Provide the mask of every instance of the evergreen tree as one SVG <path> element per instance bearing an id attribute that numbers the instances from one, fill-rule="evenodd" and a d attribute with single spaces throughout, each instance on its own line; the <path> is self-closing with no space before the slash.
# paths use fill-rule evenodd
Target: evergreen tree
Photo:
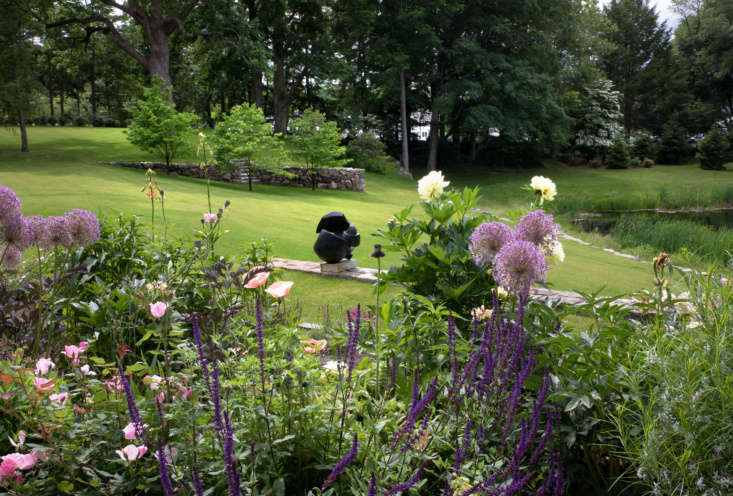
<path id="1" fill-rule="evenodd" d="M 724 165 L 727 161 L 728 141 L 726 137 L 722 134 L 718 125 L 714 124 L 702 140 L 697 144 L 697 158 L 699 159 L 701 168 L 707 170 L 725 170 Z"/>

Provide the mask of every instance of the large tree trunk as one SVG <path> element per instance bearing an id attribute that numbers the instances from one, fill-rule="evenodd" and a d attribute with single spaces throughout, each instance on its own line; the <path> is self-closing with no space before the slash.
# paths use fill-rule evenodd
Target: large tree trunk
<path id="1" fill-rule="evenodd" d="M 431 95 L 432 99 L 430 128 L 429 137 L 429 154 L 427 166 L 427 171 L 433 171 L 437 170 L 438 147 L 440 139 L 440 116 L 437 107 L 437 92 L 438 94 L 437 84 L 433 83 L 431 86 Z"/>
<path id="2" fill-rule="evenodd" d="M 54 106 L 53 93 L 51 89 L 50 88 L 48 92 L 49 101 L 50 117 L 54 117 L 55 110 L 54 112 Z"/>
<path id="3" fill-rule="evenodd" d="M 21 152 L 27 152 L 29 151 L 26 125 L 25 114 L 24 110 L 21 108 L 18 112 L 18 121 L 20 129 L 21 137 Z"/>
<path id="4" fill-rule="evenodd" d="M 409 142 L 410 130 L 408 126 L 405 79 L 404 69 L 401 68 L 399 73 L 400 83 L 400 97 L 401 119 L 401 132 L 402 152 L 400 174 L 408 176 L 411 176 L 409 165 Z"/>
<path id="5" fill-rule="evenodd" d="M 276 39 L 273 43 L 273 61 L 275 65 L 272 96 L 273 98 L 274 132 L 284 134 L 287 132 L 289 99 L 290 95 L 287 85 L 288 81 L 287 72 L 285 65 L 285 54 L 284 41 Z"/>
<path id="6" fill-rule="evenodd" d="M 59 103 L 60 111 L 59 120 L 59 124 L 61 125 L 65 124 L 63 122 L 65 119 L 65 112 L 64 103 L 65 93 L 63 87 L 59 89 L 60 102 Z"/>
<path id="7" fill-rule="evenodd" d="M 263 75 L 262 72 L 256 72 L 252 78 L 250 90 L 251 99 L 253 104 L 257 107 L 261 109 L 264 107 L 264 96 L 262 80 Z"/>
<path id="8" fill-rule="evenodd" d="M 91 59 L 90 82 L 90 100 L 92 112 L 92 125 L 97 119 L 97 106 L 96 83 L 96 54 L 93 44 L 91 47 Z"/>

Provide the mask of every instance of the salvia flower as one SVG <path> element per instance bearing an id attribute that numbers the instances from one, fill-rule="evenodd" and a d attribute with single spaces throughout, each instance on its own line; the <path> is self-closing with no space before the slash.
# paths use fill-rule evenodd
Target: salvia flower
<path id="1" fill-rule="evenodd" d="M 358 435 L 354 433 L 354 436 L 350 451 L 338 462 L 329 475 L 324 481 L 321 490 L 324 491 L 332 484 L 345 468 L 347 466 L 355 459 L 358 453 Z"/>
<path id="2" fill-rule="evenodd" d="M 20 210 L 21 202 L 13 190 L 5 186 L 0 185 L 0 223 L 4 223 L 9 218 L 15 215 Z"/>
<path id="3" fill-rule="evenodd" d="M 492 263 L 495 257 L 501 248 L 512 239 L 513 233 L 511 228 L 500 222 L 487 222 L 478 226 L 470 236 L 469 249 L 477 266 L 485 267 Z"/>
<path id="4" fill-rule="evenodd" d="M 76 246 L 81 247 L 86 247 L 99 240 L 100 236 L 100 225 L 97 217 L 88 210 L 80 209 L 76 209 L 66 214 L 66 222 L 68 231 L 71 238 L 71 242 Z"/>
<path id="5" fill-rule="evenodd" d="M 120 369 L 119 378 L 124 390 L 128 407 L 128 413 L 131 421 L 135 426 L 137 437 L 141 438 L 147 444 L 145 437 L 146 431 L 139 412 L 130 383 L 123 371 Z"/>
<path id="6" fill-rule="evenodd" d="M 494 277 L 500 285 L 506 288 L 516 295 L 523 297 L 527 295 L 533 282 L 544 281 L 548 267 L 539 248 L 530 241 L 514 240 L 503 247 L 497 255 L 495 260 Z"/>
<path id="7" fill-rule="evenodd" d="M 397 484 L 388 490 L 385 494 L 385 496 L 391 496 L 398 493 L 407 491 L 415 485 L 422 478 L 422 474 L 423 466 L 421 466 L 415 473 L 412 477 L 405 482 Z"/>
<path id="8" fill-rule="evenodd" d="M 369 488 L 368 491 L 367 496 L 377 496 L 377 485 L 374 471 L 371 471 Z"/>
<path id="9" fill-rule="evenodd" d="M 523 216 L 518 223 L 514 230 L 514 237 L 519 240 L 529 241 L 541 249 L 545 249 L 549 246 L 551 242 L 556 240 L 559 231 L 559 227 L 554 221 L 552 215 L 546 213 L 542 210 L 535 210 Z"/>
<path id="10" fill-rule="evenodd" d="M 162 440 L 158 437 L 158 442 L 157 457 L 160 480 L 164 495 L 167 496 L 175 496 L 176 491 L 173 487 L 169 474 L 166 458 L 163 447 Z"/>
<path id="11" fill-rule="evenodd" d="M 192 465 L 192 470 L 193 484 L 196 496 L 204 496 L 204 492 L 202 482 L 196 466 L 196 464 Z"/>

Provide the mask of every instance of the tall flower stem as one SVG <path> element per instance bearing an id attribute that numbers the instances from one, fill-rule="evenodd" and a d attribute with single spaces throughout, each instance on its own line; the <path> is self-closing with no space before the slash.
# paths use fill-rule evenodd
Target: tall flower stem
<path id="1" fill-rule="evenodd" d="M 40 337 L 42 332 L 44 320 L 43 288 L 43 270 L 40 246 L 36 245 L 38 268 L 39 287 L 37 304 L 38 314 L 37 319 L 38 319 L 35 339 L 33 349 L 34 356 L 37 353 L 40 341 Z"/>
<path id="2" fill-rule="evenodd" d="M 380 375 L 381 357 L 381 345 L 380 322 L 380 300 L 381 278 L 381 257 L 377 257 L 377 265 L 378 263 L 377 276 L 376 303 L 375 316 L 376 320 L 375 324 L 376 328 L 376 373 L 377 393 L 377 397 L 380 397 L 381 387 Z"/>

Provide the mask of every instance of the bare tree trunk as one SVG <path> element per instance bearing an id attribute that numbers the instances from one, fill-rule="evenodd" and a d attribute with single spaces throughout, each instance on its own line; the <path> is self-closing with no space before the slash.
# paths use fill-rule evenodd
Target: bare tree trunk
<path id="1" fill-rule="evenodd" d="M 433 171 L 437 170 L 438 147 L 440 139 L 439 133 L 440 131 L 440 117 L 437 108 L 437 84 L 433 83 L 431 86 L 431 95 L 432 99 L 430 128 L 429 139 L 429 154 L 427 166 L 427 171 Z"/>
<path id="2" fill-rule="evenodd" d="M 290 95 L 287 86 L 287 71 L 285 67 L 284 43 L 281 39 L 274 42 L 273 53 L 273 61 L 275 65 L 272 96 L 273 98 L 274 132 L 284 134 L 287 132 L 289 100 Z"/>
<path id="3" fill-rule="evenodd" d="M 21 152 L 28 152 L 29 150 L 27 132 L 26 126 L 25 113 L 22 108 L 18 110 L 18 121 L 20 129 L 21 137 Z"/>
<path id="4" fill-rule="evenodd" d="M 93 44 L 91 47 L 91 60 L 90 83 L 90 97 L 92 113 L 92 125 L 97 119 L 97 107 L 96 82 L 96 54 Z"/>
<path id="5" fill-rule="evenodd" d="M 401 127 L 402 157 L 400 170 L 400 174 L 408 176 L 411 176 L 409 165 L 409 141 L 410 131 L 408 127 L 408 122 L 406 99 L 406 93 L 404 69 L 402 67 L 399 72 L 400 82 L 400 96 L 401 118 Z"/>
<path id="6" fill-rule="evenodd" d="M 59 120 L 59 124 L 63 126 L 65 118 L 64 99 L 65 95 L 63 87 L 59 89 L 60 103 L 59 101 L 60 111 Z"/>
<path id="7" fill-rule="evenodd" d="M 255 106 L 261 109 L 264 107 L 264 97 L 262 79 L 263 75 L 262 72 L 256 72 L 253 76 L 250 89 L 252 102 Z"/>
<path id="8" fill-rule="evenodd" d="M 50 116 L 53 117 L 54 117 L 54 112 L 55 114 L 54 108 L 53 93 L 51 89 L 50 88 L 48 92 L 49 100 Z"/>

